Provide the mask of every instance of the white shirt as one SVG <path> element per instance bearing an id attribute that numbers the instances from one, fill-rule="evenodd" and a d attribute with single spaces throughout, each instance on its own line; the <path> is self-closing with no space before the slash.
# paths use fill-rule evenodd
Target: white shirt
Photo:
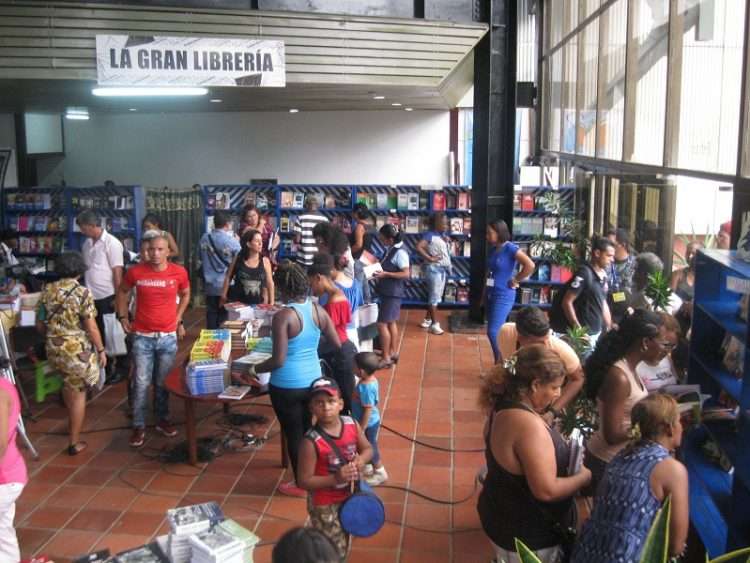
<path id="1" fill-rule="evenodd" d="M 95 241 L 88 237 L 83 244 L 81 252 L 87 268 L 85 275 L 85 283 L 92 293 L 94 299 L 99 300 L 112 296 L 115 292 L 114 282 L 112 269 L 116 267 L 123 267 L 123 245 L 118 239 L 103 229 L 100 237 Z"/>
<path id="2" fill-rule="evenodd" d="M 677 377 L 670 356 L 665 356 L 656 366 L 652 366 L 644 362 L 640 362 L 636 367 L 636 372 L 645 386 L 649 393 L 654 392 L 666 385 L 670 385 L 677 384 Z"/>

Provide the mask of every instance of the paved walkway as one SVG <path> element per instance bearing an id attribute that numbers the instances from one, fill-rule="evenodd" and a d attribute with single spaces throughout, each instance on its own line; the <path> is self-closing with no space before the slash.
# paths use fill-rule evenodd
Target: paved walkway
<path id="1" fill-rule="evenodd" d="M 263 540 L 255 553 L 255 562 L 269 562 L 272 544 L 285 530 L 306 522 L 305 500 L 280 496 L 276 486 L 291 477 L 280 468 L 278 427 L 268 401 L 236 410 L 266 415 L 271 423 L 253 430 L 257 434 L 268 432 L 272 439 L 254 453 L 228 453 L 200 468 L 179 464 L 165 465 L 154 459 L 162 447 L 174 441 L 149 433 L 146 446 L 139 451 L 130 450 L 125 385 L 108 387 L 88 404 L 85 439 L 90 448 L 74 458 L 62 452 L 67 445 L 67 412 L 54 397 L 33 408 L 37 422 L 26 421 L 33 441 L 42 454 L 40 461 L 28 461 L 30 481 L 18 503 L 16 525 L 24 557 L 44 553 L 58 563 L 105 546 L 115 552 L 140 545 L 167 531 L 164 512 L 170 507 L 214 500 L 222 504 L 225 513 L 256 532 Z M 383 429 L 379 440 L 383 458 L 390 477 L 389 485 L 403 486 L 443 501 L 469 499 L 457 505 L 438 504 L 400 490 L 379 488 L 378 492 L 385 503 L 388 522 L 374 538 L 354 541 L 350 563 L 431 562 L 488 563 L 492 551 L 478 523 L 474 477 L 483 460 L 482 452 L 446 452 L 415 444 Z M 404 333 L 399 364 L 392 370 L 379 372 L 384 425 L 421 441 L 447 449 L 481 449 L 483 418 L 476 405 L 479 373 L 491 363 L 491 353 L 484 335 L 430 335 L 418 326 L 423 312 L 405 309 L 402 314 Z M 198 429 L 201 436 L 225 434 L 217 425 L 222 415 L 206 408 L 197 412 L 203 419 Z M 173 420 L 182 421 L 182 401 L 172 400 Z M 202 318 L 193 312 L 191 333 L 197 332 Z"/>

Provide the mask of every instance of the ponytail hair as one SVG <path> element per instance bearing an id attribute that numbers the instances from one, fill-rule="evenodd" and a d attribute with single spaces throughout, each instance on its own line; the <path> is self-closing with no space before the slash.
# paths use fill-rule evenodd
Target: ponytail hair
<path id="1" fill-rule="evenodd" d="M 394 243 L 398 243 L 402 241 L 401 233 L 397 227 L 391 223 L 387 223 L 380 228 L 379 232 L 382 237 L 387 238 L 394 240 Z"/>
<path id="2" fill-rule="evenodd" d="M 586 375 L 585 382 L 586 395 L 592 400 L 596 398 L 609 368 L 616 362 L 624 357 L 628 350 L 642 338 L 651 338 L 657 335 L 663 323 L 662 317 L 657 313 L 643 309 L 636 309 L 634 313 L 625 317 L 620 324 L 618 330 L 612 330 L 600 337 L 593 352 L 586 361 L 584 370 Z"/>
<path id="3" fill-rule="evenodd" d="M 297 264 L 286 259 L 279 264 L 273 277 L 275 284 L 279 291 L 285 298 L 294 299 L 299 299 L 307 296 L 310 288 L 307 273 Z"/>
<path id="4" fill-rule="evenodd" d="M 531 389 L 532 384 L 535 380 L 545 384 L 565 375 L 565 367 L 559 355 L 554 351 L 541 344 L 536 344 L 520 348 L 514 356 L 494 366 L 484 378 L 480 389 L 479 404 L 483 409 L 488 410 L 494 409 L 499 401 L 504 400 L 517 401 L 523 391 Z"/>
<path id="5" fill-rule="evenodd" d="M 663 434 L 667 428 L 675 424 L 679 418 L 679 410 L 677 401 L 671 396 L 663 393 L 654 393 L 644 398 L 635 404 L 631 411 L 631 428 L 630 433 L 631 441 L 634 445 L 642 441 L 653 441 Z"/>

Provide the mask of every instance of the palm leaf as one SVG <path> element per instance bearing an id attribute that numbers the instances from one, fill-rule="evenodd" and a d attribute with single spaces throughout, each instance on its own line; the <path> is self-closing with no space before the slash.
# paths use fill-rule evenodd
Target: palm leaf
<path id="1" fill-rule="evenodd" d="M 709 563 L 746 563 L 750 562 L 750 546 L 721 556 L 717 558 L 710 561 Z"/>
<path id="2" fill-rule="evenodd" d="M 641 555 L 640 563 L 667 563 L 669 552 L 669 527 L 671 508 L 671 496 L 668 496 L 661 509 L 657 512 L 645 542 Z"/>
<path id="3" fill-rule="evenodd" d="M 516 550 L 518 554 L 521 563 L 541 563 L 540 559 L 519 539 L 515 537 L 515 542 Z"/>

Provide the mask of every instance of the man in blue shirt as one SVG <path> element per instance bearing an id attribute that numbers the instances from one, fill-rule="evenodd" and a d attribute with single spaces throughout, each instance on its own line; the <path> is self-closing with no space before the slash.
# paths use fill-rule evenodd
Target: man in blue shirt
<path id="1" fill-rule="evenodd" d="M 214 228 L 212 232 L 203 234 L 199 244 L 206 295 L 206 328 L 211 329 L 219 328 L 226 319 L 227 314 L 219 302 L 223 287 L 225 277 L 234 257 L 240 251 L 240 244 L 232 231 L 232 222 L 229 214 L 218 209 L 214 215 Z"/>

